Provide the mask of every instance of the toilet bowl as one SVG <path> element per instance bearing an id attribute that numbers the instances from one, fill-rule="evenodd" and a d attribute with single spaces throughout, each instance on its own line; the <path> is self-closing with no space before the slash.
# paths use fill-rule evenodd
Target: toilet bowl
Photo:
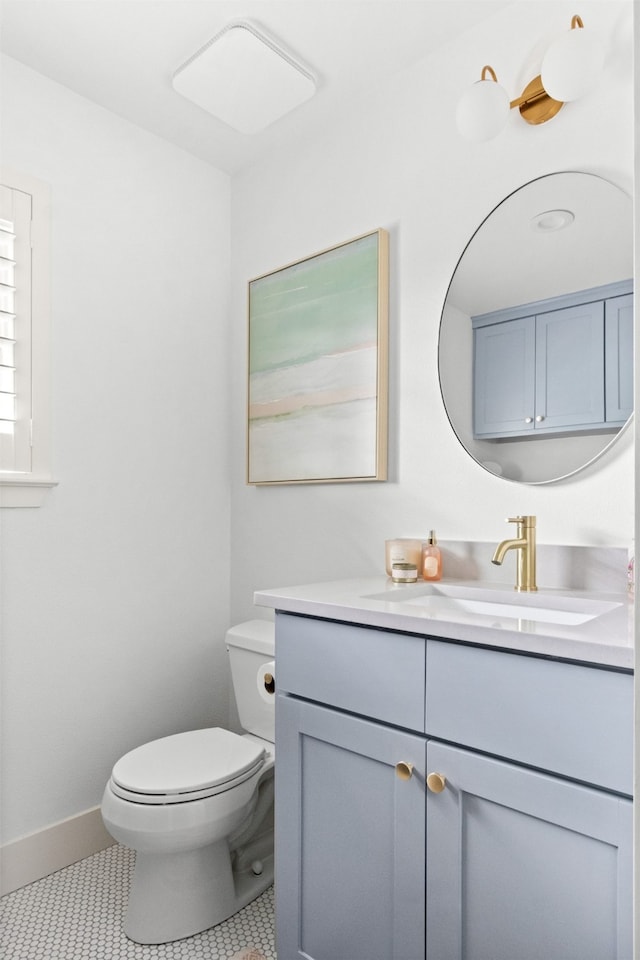
<path id="1" fill-rule="evenodd" d="M 147 743 L 129 752 L 115 764 L 102 800 L 102 816 L 107 829 L 114 839 L 136 851 L 136 860 L 123 931 L 130 939 L 143 944 L 161 943 L 188 937 L 224 921 L 264 891 L 273 882 L 273 777 L 275 760 L 273 692 L 266 691 L 263 678 L 265 663 L 271 671 L 274 652 L 273 625 L 265 621 L 250 621 L 227 632 L 226 643 L 229 653 L 240 721 L 247 732 L 239 734 L 217 727 L 181 733 Z"/>

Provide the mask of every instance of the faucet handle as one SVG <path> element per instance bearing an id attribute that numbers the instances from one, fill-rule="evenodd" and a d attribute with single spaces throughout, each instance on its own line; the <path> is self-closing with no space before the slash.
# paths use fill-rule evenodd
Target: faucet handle
<path id="1" fill-rule="evenodd" d="M 524 515 L 522 516 L 506 518 L 506 522 L 523 524 L 526 526 L 531 527 L 536 525 L 536 515 Z"/>

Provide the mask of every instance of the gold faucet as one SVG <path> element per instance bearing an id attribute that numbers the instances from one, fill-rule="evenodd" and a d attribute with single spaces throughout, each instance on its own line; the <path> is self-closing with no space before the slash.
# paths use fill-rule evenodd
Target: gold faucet
<path id="1" fill-rule="evenodd" d="M 513 539 L 507 539 L 499 543 L 495 551 L 491 562 L 497 565 L 501 565 L 507 552 L 512 549 L 518 551 L 517 566 L 517 581 L 514 589 L 518 591 L 536 591 L 536 516 L 527 515 L 507 519 L 506 522 L 518 524 L 517 537 Z"/>

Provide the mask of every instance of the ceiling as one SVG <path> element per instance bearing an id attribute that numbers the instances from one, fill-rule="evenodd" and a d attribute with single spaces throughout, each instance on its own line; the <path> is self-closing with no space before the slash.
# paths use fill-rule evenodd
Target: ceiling
<path id="1" fill-rule="evenodd" d="M 4 53 L 139 126 L 175 144 L 232 175 L 269 152 L 311 137 L 339 114 L 379 91 L 395 74 L 509 4 L 510 0 L 1 0 L 0 47 Z M 171 85 L 173 72 L 232 20 L 245 20 L 264 30 L 312 72 L 318 82 L 316 95 L 257 135 L 241 134 L 177 93 Z"/>

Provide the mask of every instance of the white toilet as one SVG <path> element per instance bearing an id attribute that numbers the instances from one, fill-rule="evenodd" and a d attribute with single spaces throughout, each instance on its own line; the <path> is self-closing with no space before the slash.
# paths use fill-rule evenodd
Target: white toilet
<path id="1" fill-rule="evenodd" d="M 245 732 L 242 736 L 220 728 L 196 730 L 156 740 L 130 751 L 115 764 L 102 800 L 102 816 L 107 829 L 114 839 L 136 851 L 136 860 L 123 932 L 131 939 L 142 944 L 164 943 L 190 936 L 224 921 L 264 891 L 273 882 L 274 706 L 274 626 L 271 622 L 254 620 L 233 627 L 225 634 L 240 722 Z"/>

